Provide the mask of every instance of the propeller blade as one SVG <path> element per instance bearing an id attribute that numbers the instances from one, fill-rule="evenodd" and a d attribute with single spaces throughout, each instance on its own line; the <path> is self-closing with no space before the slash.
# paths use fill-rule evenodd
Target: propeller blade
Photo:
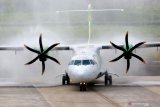
<path id="1" fill-rule="evenodd" d="M 137 44 L 128 51 L 131 52 L 132 52 L 132 51 L 140 46 L 146 42 L 141 42 Z"/>
<path id="2" fill-rule="evenodd" d="M 33 63 L 40 57 L 38 56 L 29 62 L 24 65 L 28 65 Z"/>
<path id="3" fill-rule="evenodd" d="M 52 60 L 60 65 L 60 62 L 56 59 L 47 55 L 45 55 L 46 57 Z"/>
<path id="4" fill-rule="evenodd" d="M 41 52 L 43 52 L 43 48 L 42 39 L 42 34 L 40 34 L 39 41 L 40 48 Z"/>
<path id="5" fill-rule="evenodd" d="M 40 52 L 27 46 L 28 45 L 24 45 L 27 49 L 35 53 L 40 54 Z"/>
<path id="6" fill-rule="evenodd" d="M 50 56 L 46 55 L 51 49 L 60 44 L 61 43 L 58 43 L 51 45 L 48 49 L 44 51 L 42 41 L 42 34 L 40 34 L 39 39 L 40 51 L 38 51 L 29 47 L 26 45 L 24 45 L 27 49 L 33 52 L 38 54 L 38 56 L 29 62 L 24 65 L 28 65 L 34 63 L 38 58 L 42 63 L 42 76 L 44 74 L 45 70 L 45 64 L 46 58 L 50 59 L 59 64 L 60 64 L 58 60 Z"/>
<path id="7" fill-rule="evenodd" d="M 133 53 L 131 53 L 132 55 L 133 56 L 141 61 L 145 64 L 146 62 L 143 60 L 144 59 L 139 56 Z"/>
<path id="8" fill-rule="evenodd" d="M 127 51 L 123 48 L 118 46 L 110 41 L 111 45 L 116 48 L 124 52 L 125 52 Z"/>
<path id="9" fill-rule="evenodd" d="M 130 66 L 130 59 L 127 59 L 127 67 L 126 72 L 127 74 Z"/>
<path id="10" fill-rule="evenodd" d="M 114 62 L 118 60 L 124 56 L 124 52 L 123 54 L 116 58 L 110 61 L 110 62 Z"/>
<path id="11" fill-rule="evenodd" d="M 126 47 L 127 51 L 129 49 L 128 36 L 128 32 L 127 32 L 125 37 Z"/>
<path id="12" fill-rule="evenodd" d="M 45 51 L 44 50 L 44 54 L 48 53 L 51 49 L 60 44 L 61 43 L 57 43 L 52 45 Z"/>
<path id="13" fill-rule="evenodd" d="M 42 61 L 42 76 L 44 74 L 45 68 L 45 63 L 46 62 Z"/>

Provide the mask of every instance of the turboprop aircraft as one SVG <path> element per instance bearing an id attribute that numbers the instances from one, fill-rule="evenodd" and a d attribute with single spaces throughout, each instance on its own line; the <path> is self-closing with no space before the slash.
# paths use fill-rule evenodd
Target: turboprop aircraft
<path id="1" fill-rule="evenodd" d="M 42 63 L 42 75 L 44 74 L 45 68 L 45 62 L 48 59 L 52 60 L 58 64 L 60 64 L 60 63 L 56 58 L 52 57 L 47 54 L 50 51 L 58 50 L 56 51 L 65 50 L 72 50 L 73 52 L 73 56 L 69 62 L 68 64 L 68 68 L 67 69 L 62 77 L 62 85 L 69 84 L 70 84 L 70 80 L 71 81 L 75 83 L 79 83 L 80 85 L 80 91 L 86 91 L 87 82 L 88 83 L 89 83 L 103 76 L 104 76 L 104 84 L 107 85 L 112 85 L 112 77 L 107 71 L 101 72 L 100 69 L 102 64 L 101 61 L 100 54 L 100 50 L 105 49 L 117 49 L 122 51 L 123 52 L 121 55 L 114 59 L 109 62 L 112 62 L 117 61 L 122 58 L 124 57 L 126 59 L 127 63 L 126 73 L 128 72 L 130 65 L 130 61 L 133 57 L 138 59 L 142 62 L 145 63 L 145 61 L 139 56 L 132 52 L 136 49 L 139 48 L 159 47 L 160 46 L 160 42 L 148 43 L 144 42 L 140 42 L 134 46 L 128 42 L 128 33 L 127 31 L 125 38 L 125 45 L 117 45 L 110 41 L 111 45 L 103 45 L 91 44 L 81 45 L 61 46 L 56 46 L 60 44 L 59 43 L 55 43 L 45 50 L 44 49 L 42 42 L 42 35 L 40 35 L 39 39 L 40 51 L 38 51 L 33 48 L 24 45 L 27 49 L 39 55 L 36 55 L 38 56 L 29 62 L 25 64 L 28 64 L 26 65 L 34 63 L 35 61 L 39 59 Z M 5 50 L 12 49 L 12 48 L 16 50 L 19 49 L 23 49 L 25 48 L 7 47 L 0 47 L 1 50 L 7 49 Z"/>
<path id="2" fill-rule="evenodd" d="M 23 46 L 25 47 L 1 47 L 0 45 L 0 50 L 13 50 L 17 51 L 20 50 L 24 50 L 24 48 L 28 49 L 28 50 L 37 54 L 37 57 L 25 64 L 27 65 L 31 64 L 38 60 L 41 62 L 42 62 L 42 75 L 44 74 L 45 70 L 45 62 L 49 59 L 57 63 L 58 64 L 60 64 L 60 62 L 55 58 L 48 55 L 48 52 L 53 51 L 68 50 L 72 50 L 74 54 L 69 63 L 67 69 L 62 77 L 62 83 L 63 85 L 68 84 L 70 84 L 70 80 L 71 81 L 75 83 L 79 83 L 80 85 L 80 91 L 86 91 L 87 82 L 88 83 L 89 83 L 103 76 L 104 76 L 104 84 L 107 85 L 111 85 L 112 83 L 112 76 L 106 71 L 101 72 L 100 70 L 101 66 L 100 50 L 105 49 L 117 49 L 122 51 L 124 53 L 118 57 L 110 61 L 112 62 L 117 61 L 122 58 L 124 57 L 125 58 L 127 62 L 127 66 L 126 73 L 128 72 L 130 65 L 130 60 L 134 57 L 145 63 L 145 61 L 139 56 L 132 52 L 136 49 L 139 48 L 159 47 L 160 46 L 160 42 L 153 42 L 151 43 L 141 42 L 135 45 L 130 44 L 128 41 L 128 32 L 126 33 L 125 40 L 125 45 L 117 45 L 112 42 L 109 42 L 112 44 L 108 45 L 104 45 L 90 44 L 89 42 L 91 35 L 90 29 L 91 23 L 91 19 L 89 18 L 88 17 L 89 35 L 88 44 L 82 45 L 75 45 L 59 46 L 58 47 L 59 43 L 56 43 L 45 49 L 42 42 L 42 34 L 40 34 L 39 41 L 40 49 L 38 50 L 37 51 L 35 47 L 32 48 L 26 45 Z M 101 11 L 99 10 L 92 10 L 90 4 L 88 7 L 88 10 L 80 10 L 81 11 L 85 11 L 89 12 L 94 11 Z M 116 9 L 121 11 L 123 10 L 121 9 Z M 106 9 L 102 9 L 103 12 Z M 77 11 L 79 10 L 74 10 L 73 12 Z M 60 12 L 64 12 L 62 11 L 58 11 L 58 13 Z M 69 12 L 71 11 L 66 11 Z"/>

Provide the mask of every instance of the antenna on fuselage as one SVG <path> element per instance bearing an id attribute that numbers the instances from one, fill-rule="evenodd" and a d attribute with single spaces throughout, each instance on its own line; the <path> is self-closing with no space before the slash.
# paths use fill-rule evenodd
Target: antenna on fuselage
<path id="1" fill-rule="evenodd" d="M 68 12 L 88 12 L 88 45 L 90 42 L 91 36 L 91 32 L 92 18 L 92 12 L 97 12 L 110 11 L 119 11 L 123 12 L 125 10 L 123 9 L 92 9 L 92 8 L 91 4 L 88 4 L 88 9 L 86 10 L 66 10 L 60 11 L 56 11 L 56 13 L 61 13 L 66 12 L 70 13 Z"/>

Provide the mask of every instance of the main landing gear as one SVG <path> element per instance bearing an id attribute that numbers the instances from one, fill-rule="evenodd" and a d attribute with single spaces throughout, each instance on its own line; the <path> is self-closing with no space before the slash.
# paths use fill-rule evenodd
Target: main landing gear
<path id="1" fill-rule="evenodd" d="M 109 72 L 106 72 L 104 78 L 104 80 L 105 86 L 110 85 L 112 85 L 112 76 L 107 73 Z"/>
<path id="2" fill-rule="evenodd" d="M 70 79 L 67 73 L 63 75 L 62 80 L 62 85 L 69 85 L 70 83 Z"/>
<path id="3" fill-rule="evenodd" d="M 88 85 L 85 83 L 80 83 L 80 91 L 86 91 L 86 86 Z"/>

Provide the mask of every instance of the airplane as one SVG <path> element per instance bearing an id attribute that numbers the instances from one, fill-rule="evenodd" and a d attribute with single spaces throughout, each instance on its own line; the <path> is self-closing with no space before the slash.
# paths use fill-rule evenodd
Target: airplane
<path id="1" fill-rule="evenodd" d="M 142 62 L 145 63 L 145 61 L 139 56 L 132 52 L 136 49 L 139 48 L 145 48 L 158 47 L 160 46 L 160 42 L 151 42 L 153 43 L 140 42 L 134 46 L 128 42 L 128 33 L 127 31 L 125 38 L 125 45 L 117 45 L 110 41 L 111 45 L 99 45 L 93 44 L 77 45 L 65 46 L 61 46 L 55 47 L 60 44 L 58 43 L 56 43 L 52 45 L 45 50 L 44 49 L 42 42 L 42 35 L 41 33 L 39 39 L 40 51 L 37 50 L 32 48 L 25 45 L 24 46 L 29 50 L 37 54 L 38 54 L 38 56 L 26 64 L 27 65 L 34 63 L 35 61 L 39 59 L 42 63 L 42 75 L 44 74 L 45 66 L 45 60 L 46 62 L 48 58 L 49 59 L 57 63 L 57 64 L 61 64 L 60 63 L 56 58 L 46 55 L 50 51 L 71 50 L 73 51 L 73 55 L 70 61 L 69 61 L 67 70 L 65 72 L 62 77 L 62 85 L 69 84 L 70 84 L 70 80 L 71 81 L 75 83 L 79 83 L 80 85 L 80 91 L 86 91 L 87 83 L 89 83 L 103 76 L 104 76 L 104 82 L 105 86 L 110 85 L 112 85 L 112 75 L 108 73 L 108 71 L 101 72 L 100 70 L 102 65 L 101 63 L 100 50 L 107 49 L 117 49 L 122 51 L 123 52 L 121 55 L 114 59 L 109 62 L 112 62 L 117 61 L 122 58 L 124 57 L 127 61 L 127 63 L 126 74 L 129 70 L 130 64 L 130 60 L 134 57 L 138 59 Z M 11 46 L 10 48 L 7 47 L 2 49 L 0 46 L 0 50 L 7 50 L 11 48 L 12 50 Z M 15 49 L 16 51 L 16 47 L 12 49 Z"/>
<path id="2" fill-rule="evenodd" d="M 136 49 L 139 48 L 145 48 L 158 47 L 160 46 L 160 42 L 151 42 L 153 43 L 140 42 L 134 46 L 128 42 L 128 31 L 125 36 L 125 45 L 116 45 L 115 43 L 111 42 L 110 43 L 112 44 L 108 45 L 104 45 L 90 44 L 88 41 L 88 44 L 82 45 L 73 45 L 61 46 L 57 46 L 61 43 L 56 43 L 52 45 L 47 48 L 44 47 L 42 41 L 42 34 L 40 34 L 39 41 L 40 48 L 38 51 L 36 48 L 32 48 L 26 45 L 23 46 L 25 47 L 4 47 L 0 46 L 0 50 L 16 50 L 14 51 L 24 50 L 24 48 L 28 49 L 28 50 L 37 54 L 37 57 L 36 57 L 27 63 L 25 64 L 27 65 L 31 64 L 38 60 L 41 62 L 42 62 L 42 75 L 44 74 L 45 70 L 45 62 L 49 59 L 57 63 L 58 64 L 60 64 L 60 62 L 55 58 L 48 55 L 48 52 L 53 51 L 68 50 L 72 50 L 74 54 L 73 55 L 70 61 L 69 61 L 67 70 L 65 72 L 62 77 L 62 85 L 70 84 L 71 82 L 78 83 L 80 87 L 80 91 L 86 91 L 87 85 L 89 83 L 103 76 L 104 76 L 104 82 L 105 86 L 110 85 L 112 85 L 112 75 L 108 73 L 108 71 L 101 72 L 100 69 L 102 64 L 101 61 L 100 54 L 100 50 L 107 49 L 117 49 L 122 51 L 123 52 L 121 55 L 114 59 L 109 62 L 112 62 L 117 61 L 124 57 L 126 59 L 127 63 L 126 74 L 129 70 L 130 64 L 130 60 L 134 57 L 145 63 L 145 61 L 139 56 L 132 52 Z M 89 28 L 89 39 L 91 35 L 90 30 L 91 21 L 90 18 L 88 22 Z M 91 6 L 87 6 L 89 7 L 88 11 L 95 11 L 90 9 Z M 97 11 L 101 11 L 99 10 L 94 10 Z"/>

